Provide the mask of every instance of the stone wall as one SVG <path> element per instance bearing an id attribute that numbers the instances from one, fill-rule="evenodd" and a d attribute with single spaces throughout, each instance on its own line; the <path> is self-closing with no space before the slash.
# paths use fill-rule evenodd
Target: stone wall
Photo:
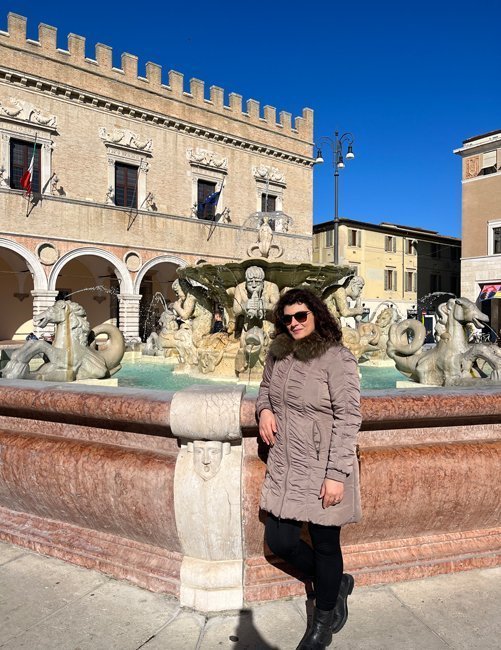
<path id="1" fill-rule="evenodd" d="M 302 593 L 303 587 L 264 546 L 262 516 L 257 507 L 266 450 L 257 445 L 253 398 L 243 397 L 243 389 L 198 386 L 175 393 L 72 386 L 23 381 L 2 381 L 0 385 L 0 538 L 180 598 L 181 604 L 204 611 L 240 608 L 245 602 L 273 599 Z M 474 390 L 435 389 L 366 394 L 362 400 L 363 426 L 359 442 L 363 522 L 343 528 L 346 569 L 354 574 L 358 584 L 376 584 L 499 564 L 501 535 L 498 472 L 501 447 L 501 391 L 481 388 Z"/>

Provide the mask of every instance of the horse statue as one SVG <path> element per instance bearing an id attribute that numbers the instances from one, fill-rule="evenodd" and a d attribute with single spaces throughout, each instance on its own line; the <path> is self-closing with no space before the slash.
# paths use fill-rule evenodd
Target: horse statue
<path id="1" fill-rule="evenodd" d="M 61 300 L 57 300 L 51 307 L 33 320 L 38 327 L 43 328 L 52 322 L 56 327 L 52 344 L 41 340 L 29 340 L 16 350 L 2 372 L 2 377 L 9 379 L 33 379 L 45 381 L 67 382 L 84 379 L 98 379 L 109 378 L 121 368 L 120 363 L 125 352 L 125 341 L 119 329 L 112 324 L 104 323 L 91 330 L 83 307 L 76 302 Z M 47 361 L 34 372 L 30 371 L 30 360 L 41 355 Z M 101 335 L 107 335 L 107 340 L 101 342 L 97 339 Z"/>
<path id="2" fill-rule="evenodd" d="M 412 380 L 427 385 L 454 386 L 469 385 L 482 379 L 493 381 L 501 381 L 501 349 L 487 344 L 468 344 L 467 328 L 471 324 L 480 329 L 489 321 L 488 316 L 482 313 L 474 303 L 466 298 L 462 297 L 457 299 L 453 298 L 440 305 L 437 310 L 439 316 L 435 331 L 438 342 L 434 348 L 425 350 L 423 346 L 427 334 L 424 325 L 413 318 L 391 325 L 387 349 L 388 356 L 394 359 L 396 368 Z M 488 376 L 484 369 L 490 365 L 491 371 Z"/>

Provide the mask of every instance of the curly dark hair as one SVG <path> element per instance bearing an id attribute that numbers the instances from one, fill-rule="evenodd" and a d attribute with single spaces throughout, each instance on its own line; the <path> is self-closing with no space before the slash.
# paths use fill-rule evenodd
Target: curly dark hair
<path id="1" fill-rule="evenodd" d="M 315 331 L 324 339 L 340 344 L 342 337 L 340 325 L 330 312 L 324 302 L 316 295 L 308 289 L 296 288 L 288 291 L 281 296 L 274 309 L 273 316 L 275 327 L 275 336 L 284 333 L 290 334 L 283 322 L 284 311 L 284 307 L 296 304 L 305 304 L 313 314 L 315 319 Z"/>

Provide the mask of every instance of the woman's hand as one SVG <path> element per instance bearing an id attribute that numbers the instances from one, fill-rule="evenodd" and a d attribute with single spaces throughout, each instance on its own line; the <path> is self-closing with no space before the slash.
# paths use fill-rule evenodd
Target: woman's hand
<path id="1" fill-rule="evenodd" d="M 271 445 L 275 445 L 275 434 L 277 431 L 276 421 L 274 413 L 268 409 L 263 409 L 260 414 L 259 421 L 259 433 L 262 439 L 266 444 Z"/>
<path id="2" fill-rule="evenodd" d="M 344 483 L 331 479 L 325 478 L 320 491 L 319 498 L 322 499 L 322 507 L 325 509 L 333 505 L 340 503 L 344 495 Z"/>

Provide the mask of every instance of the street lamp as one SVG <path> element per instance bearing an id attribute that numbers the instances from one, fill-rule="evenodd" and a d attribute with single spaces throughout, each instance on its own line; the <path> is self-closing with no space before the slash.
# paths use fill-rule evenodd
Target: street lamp
<path id="1" fill-rule="evenodd" d="M 321 137 L 320 141 L 320 145 L 326 144 L 331 148 L 334 172 L 334 230 L 333 234 L 334 256 L 333 262 L 336 266 L 339 262 L 339 243 L 338 239 L 339 231 L 339 216 L 338 212 L 339 200 L 339 169 L 343 169 L 345 165 L 344 159 L 349 160 L 354 159 L 353 147 L 354 137 L 349 131 L 339 136 L 339 131 L 336 131 L 333 138 L 326 136 Z M 317 156 L 314 162 L 319 164 L 324 162 L 320 146 L 317 150 Z M 347 145 L 347 151 L 345 157 L 343 154 L 345 145 Z"/>

